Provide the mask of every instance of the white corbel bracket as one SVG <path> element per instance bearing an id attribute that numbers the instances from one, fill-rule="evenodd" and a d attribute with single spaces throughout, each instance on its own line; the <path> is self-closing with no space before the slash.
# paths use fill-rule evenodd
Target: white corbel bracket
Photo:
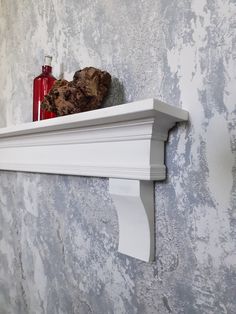
<path id="1" fill-rule="evenodd" d="M 119 252 L 136 258 L 145 261 L 152 261 L 154 258 L 154 188 L 152 181 L 146 181 L 122 179 L 109 179 L 109 190 L 115 204 L 118 216 L 119 224 L 119 243 L 118 250 Z"/>
<path id="2" fill-rule="evenodd" d="M 154 192 L 153 181 L 165 179 L 166 175 L 164 160 L 164 144 L 167 139 L 169 130 L 178 122 L 188 120 L 188 113 L 184 110 L 171 106 L 154 99 L 145 100 L 107 108 L 31 123 L 0 129 L 0 169 L 5 170 L 74 175 L 109 177 L 109 189 L 118 213 L 119 225 L 119 252 L 126 254 L 145 261 L 152 261 L 154 257 Z"/>

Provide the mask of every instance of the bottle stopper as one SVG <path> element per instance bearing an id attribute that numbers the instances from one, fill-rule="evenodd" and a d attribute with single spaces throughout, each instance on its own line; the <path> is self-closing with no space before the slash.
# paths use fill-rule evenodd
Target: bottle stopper
<path id="1" fill-rule="evenodd" d="M 48 55 L 44 57 L 44 65 L 47 66 L 51 66 L 52 58 L 52 56 L 48 56 Z"/>

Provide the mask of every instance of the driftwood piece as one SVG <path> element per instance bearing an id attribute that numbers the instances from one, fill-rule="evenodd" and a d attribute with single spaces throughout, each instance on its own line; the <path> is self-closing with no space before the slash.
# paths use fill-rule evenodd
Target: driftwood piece
<path id="1" fill-rule="evenodd" d="M 59 80 L 55 81 L 53 86 L 48 95 L 46 95 L 42 103 L 42 108 L 48 111 L 56 113 L 57 116 L 61 116 L 96 109 L 100 108 L 103 100 L 107 93 L 109 89 L 111 82 L 111 77 L 109 73 L 105 71 L 102 71 L 93 67 L 87 67 L 74 73 L 73 81 Z"/>

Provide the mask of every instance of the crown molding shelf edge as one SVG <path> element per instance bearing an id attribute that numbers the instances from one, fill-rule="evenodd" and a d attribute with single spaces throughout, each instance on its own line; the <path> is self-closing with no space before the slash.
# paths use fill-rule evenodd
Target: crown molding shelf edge
<path id="1" fill-rule="evenodd" d="M 131 103 L 37 122 L 27 123 L 17 126 L 9 127 L 0 129 L 0 169 L 5 170 L 57 174 L 104 177 L 109 177 L 109 190 L 117 210 L 119 223 L 119 252 L 146 261 L 152 261 L 154 257 L 154 194 L 153 181 L 165 179 L 166 175 L 164 161 L 164 146 L 169 131 L 177 122 L 189 120 L 187 111 L 166 104 L 155 99 L 148 99 Z"/>

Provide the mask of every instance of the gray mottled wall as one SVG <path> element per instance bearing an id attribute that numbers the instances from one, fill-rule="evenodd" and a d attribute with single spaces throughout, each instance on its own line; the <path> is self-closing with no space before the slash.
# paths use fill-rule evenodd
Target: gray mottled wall
<path id="1" fill-rule="evenodd" d="M 155 313 L 214 314 L 236 314 L 236 168 L 235 161 L 236 139 L 236 61 L 236 2 L 232 0 L 139 0 L 87 0 L 51 0 L 31 1 L 0 0 L 0 126 L 31 121 L 32 78 L 39 73 L 44 52 L 54 55 L 55 74 L 59 74 L 59 64 L 64 63 L 65 77 L 69 79 L 78 68 L 92 65 L 108 70 L 113 76 L 113 90 L 107 101 L 108 106 L 145 98 L 156 97 L 173 105 L 185 108 L 190 112 L 190 123 L 173 130 L 168 141 L 166 158 L 168 177 L 166 181 L 155 184 L 156 218 L 156 261 L 150 264 L 117 254 L 118 226 L 116 213 L 108 192 L 108 183 L 106 179 L 4 172 L 0 172 L 0 314 L 83 314 L 132 313 L 147 314 Z"/>

